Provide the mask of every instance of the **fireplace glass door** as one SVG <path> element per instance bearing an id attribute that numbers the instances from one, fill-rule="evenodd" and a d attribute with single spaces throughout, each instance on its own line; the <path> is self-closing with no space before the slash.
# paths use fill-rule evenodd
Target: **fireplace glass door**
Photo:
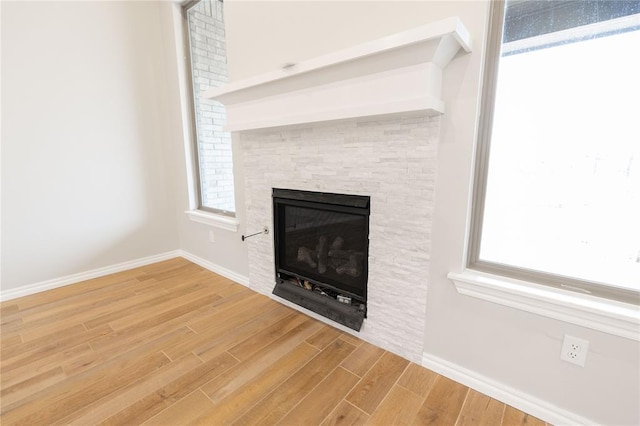
<path id="1" fill-rule="evenodd" d="M 276 220 L 276 271 L 308 280 L 334 290 L 339 294 L 351 296 L 362 301 L 366 300 L 369 212 L 367 199 L 365 208 L 360 207 L 351 196 L 338 195 L 340 204 L 329 194 L 322 194 L 324 198 L 314 193 L 316 198 L 311 199 L 286 199 L 274 197 L 274 204 Z"/>

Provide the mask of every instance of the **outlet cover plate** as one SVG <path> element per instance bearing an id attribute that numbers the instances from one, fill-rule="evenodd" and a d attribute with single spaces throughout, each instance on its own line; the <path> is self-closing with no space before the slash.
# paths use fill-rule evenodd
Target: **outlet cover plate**
<path id="1" fill-rule="evenodd" d="M 560 358 L 565 361 L 584 367 L 588 351 L 589 341 L 565 334 L 564 337 Z"/>

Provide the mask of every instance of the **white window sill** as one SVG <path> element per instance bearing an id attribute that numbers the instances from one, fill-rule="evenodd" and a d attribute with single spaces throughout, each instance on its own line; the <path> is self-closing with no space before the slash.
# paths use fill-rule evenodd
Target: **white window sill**
<path id="1" fill-rule="evenodd" d="M 452 280 L 458 292 L 462 294 L 552 318 L 634 340 L 640 341 L 640 308 L 634 305 L 624 303 L 572 292 L 509 278 L 471 270 L 466 270 L 461 273 L 450 272 L 447 277 Z"/>
<path id="2" fill-rule="evenodd" d="M 189 210 L 185 212 L 192 221 L 235 232 L 237 232 L 239 223 L 236 218 L 221 215 L 202 211 L 200 210 Z"/>

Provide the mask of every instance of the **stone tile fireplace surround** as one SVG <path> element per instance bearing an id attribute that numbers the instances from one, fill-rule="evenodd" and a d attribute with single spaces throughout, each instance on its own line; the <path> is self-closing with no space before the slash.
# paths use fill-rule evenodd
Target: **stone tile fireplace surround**
<path id="1" fill-rule="evenodd" d="M 240 139 L 244 164 L 247 230 L 273 228 L 273 188 L 370 196 L 367 316 L 357 336 L 420 364 L 424 338 L 432 221 L 440 122 L 445 106 L 441 98 L 442 72 L 459 51 L 471 51 L 468 31 L 456 16 L 318 57 L 208 91 L 203 96 L 219 100 L 226 106 L 227 129 Z M 249 287 L 270 296 L 275 285 L 274 241 L 271 234 L 248 240 Z M 278 300 L 348 332 L 355 332 L 273 295 Z"/>
<path id="2" fill-rule="evenodd" d="M 431 228 L 436 171 L 436 162 L 440 117 L 411 113 L 402 116 L 348 120 L 267 130 L 240 132 L 246 178 L 245 191 L 247 211 L 247 229 L 260 229 L 273 224 L 272 188 L 288 188 L 302 190 L 367 195 L 371 197 L 368 295 L 368 316 L 358 336 L 366 340 L 419 363 L 422 351 L 428 279 Z M 266 235 L 248 241 L 250 288 L 270 296 L 275 284 L 274 249 L 272 236 Z M 315 317 L 348 331 L 324 318 L 311 313 Z"/>

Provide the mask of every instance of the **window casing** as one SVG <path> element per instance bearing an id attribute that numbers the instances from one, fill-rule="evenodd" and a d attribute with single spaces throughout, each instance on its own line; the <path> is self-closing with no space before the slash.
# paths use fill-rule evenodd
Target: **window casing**
<path id="1" fill-rule="evenodd" d="M 198 210 L 235 217 L 235 204 L 231 134 L 222 129 L 227 118 L 225 108 L 220 102 L 202 97 L 204 91 L 213 87 L 217 87 L 227 82 L 226 44 L 222 0 L 197 0 L 186 3 L 183 7 L 183 11 L 186 45 L 186 56 L 192 106 L 191 112 L 195 176 L 198 205 Z"/>
<path id="2" fill-rule="evenodd" d="M 523 143 L 521 150 L 527 149 L 525 136 L 534 130 L 538 133 L 550 120 L 532 120 L 530 126 L 522 126 L 521 122 L 504 122 L 504 109 L 522 110 L 524 114 L 545 118 L 544 114 L 526 109 L 529 99 L 519 99 L 505 106 L 499 104 L 510 97 L 503 94 L 515 86 L 504 83 L 510 72 L 505 65 L 504 76 L 498 73 L 505 57 L 510 57 L 511 63 L 527 58 L 542 58 L 549 52 L 575 53 L 574 47 L 584 48 L 586 42 L 601 38 L 610 41 L 619 34 L 629 33 L 636 38 L 640 31 L 640 2 L 571 2 L 510 1 L 505 2 L 492 2 L 492 8 L 483 86 L 483 92 L 476 158 L 474 193 L 467 264 L 472 269 L 628 303 L 640 304 L 640 229 L 628 219 L 630 236 L 620 239 L 624 244 L 637 239 L 637 258 L 633 259 L 633 248 L 623 254 L 628 261 L 624 266 L 625 271 L 603 269 L 605 275 L 620 275 L 620 281 L 593 280 L 589 278 L 598 275 L 598 271 L 589 277 L 548 267 L 541 261 L 539 267 L 531 267 L 535 262 L 522 261 L 509 253 L 530 243 L 526 238 L 519 242 L 511 235 L 501 235 L 510 223 L 496 220 L 496 199 L 503 204 L 525 200 L 522 206 L 506 206 L 504 210 L 522 211 L 521 216 L 525 223 L 533 205 L 540 199 L 558 199 L 558 197 L 547 197 L 549 182 L 518 187 L 515 175 L 493 173 L 493 182 L 490 177 L 498 166 L 500 157 L 504 157 L 504 147 L 516 147 Z M 628 175 L 625 182 L 631 201 L 621 201 L 628 217 L 632 218 L 635 210 L 640 218 L 640 157 L 633 165 L 634 153 L 640 153 L 630 142 L 621 149 L 622 161 L 629 160 Z M 610 77 L 621 78 L 634 74 L 616 73 L 606 73 L 584 89 L 596 108 L 607 108 L 616 107 L 594 98 L 598 95 L 598 86 L 605 92 L 608 87 L 613 87 Z M 560 66 L 556 63 L 537 63 L 523 73 L 519 84 L 526 86 L 547 73 L 537 71 Z M 549 244 L 539 252 L 547 250 L 550 258 L 556 258 L 562 263 L 564 259 L 580 260 L 578 252 L 573 250 L 553 254 L 557 242 L 549 237 Z M 640 146 L 640 127 L 623 127 L 626 132 L 609 132 L 612 137 L 634 138 Z M 546 130 L 550 142 L 560 146 L 572 138 L 557 138 L 557 134 L 572 134 L 554 127 Z M 640 85 L 631 81 L 624 96 L 629 96 L 628 108 L 638 104 L 632 93 L 640 93 Z M 569 183 L 550 180 L 551 186 L 571 186 L 571 179 L 577 180 L 576 191 L 581 190 L 580 174 L 568 173 L 560 179 L 570 176 Z M 546 223 L 562 243 L 567 226 L 552 229 L 560 222 L 552 217 Z M 593 231 L 580 234 L 578 243 L 594 247 L 598 242 Z M 603 228 L 621 215 L 611 214 L 592 225 Z M 548 96 L 547 102 L 551 105 L 564 102 L 561 91 Z M 567 146 L 577 148 L 575 158 L 586 158 L 590 152 L 581 152 L 580 140 Z M 547 166 L 546 160 L 561 159 L 561 155 L 552 152 L 547 157 L 543 155 L 537 165 Z M 541 201 L 542 206 L 539 212 L 558 213 L 562 207 L 556 208 Z M 584 199 L 564 200 L 579 205 L 578 213 L 587 212 Z M 504 128 L 513 124 L 523 137 L 513 137 L 513 132 L 503 132 Z M 501 256 L 494 243 L 503 237 L 506 243 Z M 584 160 L 569 161 L 568 168 L 581 166 Z M 513 161 L 517 167 L 526 168 L 527 164 L 516 157 Z M 507 194 L 511 178 L 513 177 L 513 195 Z M 592 268 L 594 261 L 584 261 L 584 269 Z M 582 126 L 592 126 L 592 120 L 584 120 Z M 517 215 L 512 215 L 513 224 L 519 224 Z M 536 237 L 535 226 L 528 238 Z M 608 178 L 602 185 L 610 184 L 615 181 Z M 526 191 L 538 185 L 539 191 Z M 493 242 L 494 250 L 486 248 Z M 633 49 L 627 51 L 627 55 L 633 55 Z M 502 177 L 502 182 L 497 182 L 496 176 Z M 540 109 L 545 111 L 552 108 L 548 106 Z M 519 176 L 527 177 L 526 171 Z M 567 124 L 571 114 L 567 113 Z M 596 63 L 601 58 L 593 58 Z M 527 201 L 534 198 L 533 204 Z M 590 144 L 586 138 L 584 144 Z M 605 229 L 600 234 L 607 234 Z M 574 227 L 581 232 L 585 230 Z M 620 123 L 609 123 L 613 126 Z M 612 150 L 604 150 L 610 154 Z M 620 198 L 612 202 L 620 202 Z"/>

